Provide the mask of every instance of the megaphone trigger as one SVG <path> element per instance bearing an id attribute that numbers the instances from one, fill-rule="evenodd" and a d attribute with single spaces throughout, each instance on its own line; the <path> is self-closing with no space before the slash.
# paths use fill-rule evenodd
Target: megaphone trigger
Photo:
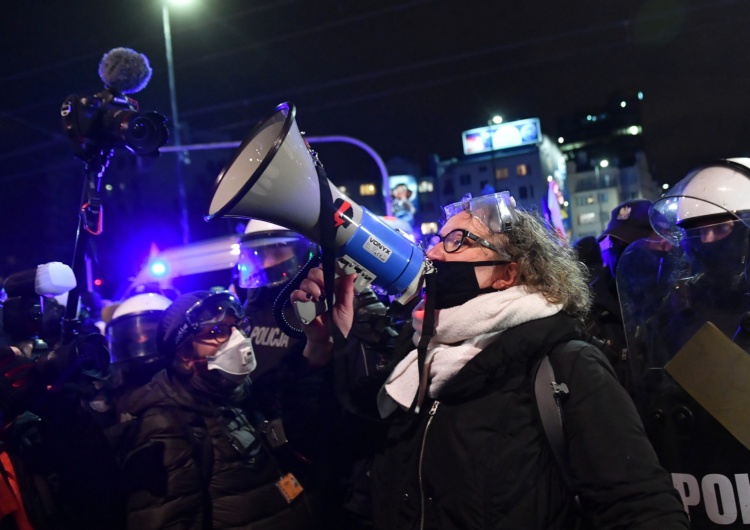
<path id="1" fill-rule="evenodd" d="M 325 300 L 320 301 L 294 301 L 294 307 L 295 313 L 300 322 L 305 325 L 309 325 L 316 317 L 326 312 L 327 310 L 327 304 Z"/>

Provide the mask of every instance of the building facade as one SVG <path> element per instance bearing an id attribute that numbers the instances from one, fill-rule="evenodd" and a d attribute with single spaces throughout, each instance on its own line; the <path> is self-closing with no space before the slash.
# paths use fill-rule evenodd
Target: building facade
<path id="1" fill-rule="evenodd" d="M 542 134 L 535 143 L 520 146 L 506 147 L 469 155 L 460 158 L 436 162 L 434 190 L 432 200 L 441 205 L 459 201 L 467 194 L 474 196 L 497 192 L 508 191 L 515 199 L 519 208 L 538 212 L 551 222 L 559 231 L 567 236 L 570 230 L 567 208 L 567 169 L 564 156 L 556 143 Z M 439 208 L 432 208 L 436 219 L 441 213 Z M 423 207 L 426 215 L 429 207 Z"/>
<path id="2" fill-rule="evenodd" d="M 579 112 L 564 116 L 559 121 L 558 126 L 560 150 L 565 154 L 569 187 L 571 241 L 575 241 L 588 236 L 597 237 L 607 226 L 612 210 L 618 205 L 628 200 L 643 198 L 655 201 L 662 191 L 651 174 L 645 151 L 641 118 L 642 93 L 633 96 L 613 99 L 603 108 L 588 112 Z"/>

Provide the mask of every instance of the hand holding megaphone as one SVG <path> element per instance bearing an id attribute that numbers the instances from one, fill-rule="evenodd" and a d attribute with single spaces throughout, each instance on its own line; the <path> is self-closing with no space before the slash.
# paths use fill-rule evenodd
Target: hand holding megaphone
<path id="1" fill-rule="evenodd" d="M 309 321 L 304 323 L 303 330 L 307 338 L 307 345 L 304 355 L 314 364 L 324 364 L 328 361 L 331 351 L 332 339 L 327 321 L 328 317 L 333 319 L 333 323 L 341 332 L 343 336 L 347 337 L 353 325 L 354 313 L 354 302 L 356 273 L 345 275 L 338 275 L 334 283 L 335 291 L 332 312 L 321 311 Z M 290 298 L 296 307 L 311 303 L 323 303 L 325 297 L 324 282 L 324 275 L 320 266 L 310 270 L 307 276 L 300 284 L 299 289 L 292 292 Z"/>

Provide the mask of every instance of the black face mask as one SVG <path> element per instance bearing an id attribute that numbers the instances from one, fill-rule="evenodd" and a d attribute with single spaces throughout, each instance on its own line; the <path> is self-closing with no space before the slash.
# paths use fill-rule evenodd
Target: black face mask
<path id="1" fill-rule="evenodd" d="M 427 292 L 427 296 L 435 296 L 435 309 L 443 309 L 461 305 L 481 294 L 497 291 L 493 287 L 480 289 L 474 268 L 481 266 L 487 266 L 507 264 L 507 261 L 487 261 L 471 262 L 437 261 L 433 263 L 436 267 L 435 278 L 435 294 Z"/>

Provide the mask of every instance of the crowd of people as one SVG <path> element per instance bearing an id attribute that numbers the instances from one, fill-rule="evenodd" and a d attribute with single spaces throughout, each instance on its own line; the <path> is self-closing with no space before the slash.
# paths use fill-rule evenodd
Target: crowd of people
<path id="1" fill-rule="evenodd" d="M 730 181 L 734 190 L 750 188 L 750 159 L 735 159 L 699 168 L 655 203 L 641 198 L 619 204 L 600 237 L 570 245 L 537 213 L 519 209 L 508 192 L 472 197 L 444 206 L 444 224 L 428 243 L 423 295 L 403 307 L 369 289 L 355 293 L 353 275 L 336 276 L 334 306 L 305 325 L 294 317 L 293 304 L 325 299 L 326 271 L 312 261 L 318 246 L 286 228 L 259 220 L 248 221 L 234 284 L 179 294 L 143 292 L 102 311 L 111 362 L 108 374 L 96 373 L 81 363 L 56 387 L 6 333 L 0 358 L 0 401 L 4 424 L 0 489 L 0 529 L 155 529 L 159 528 L 310 529 L 685 529 L 690 525 L 685 506 L 641 419 L 657 369 L 688 339 L 686 310 L 696 323 L 695 304 L 684 299 L 687 284 L 694 292 L 707 281 L 716 296 L 709 268 L 723 266 L 704 257 L 738 256 L 740 263 L 724 275 L 725 313 L 747 312 L 747 257 L 750 204 L 715 190 Z M 562 434 L 555 441 L 546 426 L 537 383 L 544 360 L 551 362 L 555 383 L 541 387 L 553 395 Z M 665 310 L 680 322 L 676 336 L 662 320 Z M 673 292 L 650 304 L 659 284 Z M 732 337 L 737 323 L 729 317 L 722 330 Z M 722 254 L 710 252 L 720 242 Z"/>

